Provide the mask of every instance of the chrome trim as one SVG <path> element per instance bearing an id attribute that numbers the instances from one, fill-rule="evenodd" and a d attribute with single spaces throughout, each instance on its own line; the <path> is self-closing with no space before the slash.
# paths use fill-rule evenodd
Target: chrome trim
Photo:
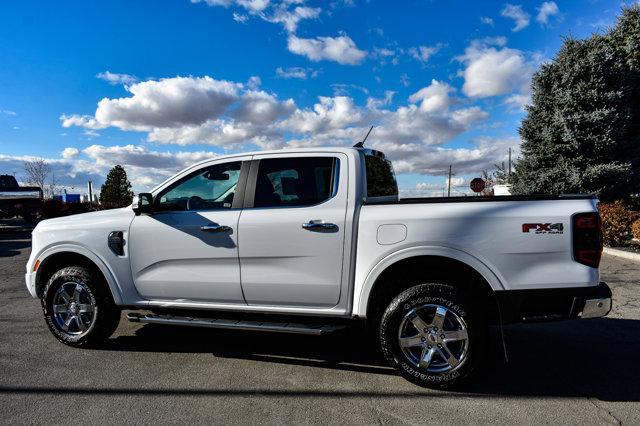
<path id="1" fill-rule="evenodd" d="M 336 331 L 344 328 L 346 326 L 338 325 L 308 324 L 249 321 L 241 320 L 206 318 L 183 317 L 168 315 L 141 315 L 134 313 L 129 313 L 126 318 L 131 322 L 163 324 L 224 329 L 231 329 L 253 331 L 264 331 L 314 335 L 320 335 Z"/>
<path id="2" fill-rule="evenodd" d="M 215 233 L 222 232 L 228 232 L 232 230 L 232 228 L 228 226 L 211 223 L 213 224 L 205 225 L 200 227 L 200 230 L 206 232 L 211 232 Z"/>
<path id="3" fill-rule="evenodd" d="M 591 318 L 604 317 L 611 311 L 612 307 L 612 302 L 611 298 L 599 298 L 595 299 L 586 299 L 584 307 L 582 312 L 578 314 L 578 318 Z"/>

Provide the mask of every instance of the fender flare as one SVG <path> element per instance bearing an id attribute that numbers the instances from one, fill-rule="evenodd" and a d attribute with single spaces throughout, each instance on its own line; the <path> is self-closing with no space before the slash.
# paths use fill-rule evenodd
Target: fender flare
<path id="1" fill-rule="evenodd" d="M 58 253 L 66 252 L 70 252 L 81 255 L 87 258 L 95 264 L 104 276 L 116 305 L 122 305 L 122 291 L 113 273 L 106 262 L 101 259 L 98 255 L 86 247 L 72 243 L 63 243 L 48 247 L 39 253 L 37 257 L 43 264 L 51 256 Z"/>
<path id="2" fill-rule="evenodd" d="M 425 256 L 434 256 L 448 258 L 464 263 L 483 277 L 494 291 L 504 290 L 505 288 L 503 279 L 478 258 L 462 250 L 444 246 L 417 246 L 398 250 L 381 259 L 368 273 L 363 283 L 359 293 L 359 297 L 355 305 L 357 311 L 353 313 L 359 317 L 366 317 L 369 298 L 374 285 L 381 274 L 389 267 L 402 260 L 414 257 Z"/>

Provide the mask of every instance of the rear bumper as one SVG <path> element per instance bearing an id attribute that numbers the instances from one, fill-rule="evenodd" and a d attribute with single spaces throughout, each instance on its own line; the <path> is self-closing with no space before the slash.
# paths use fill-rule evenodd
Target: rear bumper
<path id="1" fill-rule="evenodd" d="M 593 318 L 606 316 L 612 308 L 612 292 L 606 283 L 602 282 L 598 285 L 590 287 L 551 289 L 505 291 L 495 292 L 498 302 L 503 323 L 534 322 L 584 318 Z"/>

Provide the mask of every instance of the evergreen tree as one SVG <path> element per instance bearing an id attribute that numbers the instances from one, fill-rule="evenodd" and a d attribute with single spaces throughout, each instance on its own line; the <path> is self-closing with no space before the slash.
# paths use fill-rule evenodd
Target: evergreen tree
<path id="1" fill-rule="evenodd" d="M 122 166 L 116 165 L 108 173 L 105 183 L 102 185 L 100 195 L 100 203 L 109 208 L 123 207 L 131 204 L 134 195 L 131 189 L 131 184 L 127 177 L 126 172 Z"/>
<path id="2" fill-rule="evenodd" d="M 522 155 L 512 176 L 512 191 L 517 194 L 546 193 L 554 194 L 569 193 L 594 193 L 604 200 L 629 197 L 633 193 L 640 192 L 640 6 L 633 6 L 623 10 L 615 27 L 603 35 L 596 34 L 585 40 L 567 39 L 553 61 L 542 65 L 532 80 L 532 102 L 519 130 L 522 141 Z"/>

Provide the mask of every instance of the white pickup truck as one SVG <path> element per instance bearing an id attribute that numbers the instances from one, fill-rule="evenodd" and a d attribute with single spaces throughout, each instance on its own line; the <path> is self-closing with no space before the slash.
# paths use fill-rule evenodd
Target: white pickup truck
<path id="1" fill-rule="evenodd" d="M 399 199 L 393 167 L 381 152 L 362 148 L 326 148 L 262 152 L 214 158 L 189 167 L 147 193 L 138 194 L 131 207 L 41 221 L 33 231 L 32 250 L 26 269 L 26 283 L 31 296 L 41 299 L 46 322 L 57 339 L 71 346 L 92 345 L 110 336 L 117 327 L 123 309 L 145 311 L 128 313 L 129 321 L 233 329 L 318 334 L 334 332 L 355 320 L 364 320 L 374 330 L 385 358 L 407 379 L 419 385 L 441 387 L 460 382 L 483 363 L 489 324 L 596 317 L 607 315 L 611 308 L 611 291 L 600 281 L 598 267 L 602 250 L 600 219 L 592 196 L 542 197 L 474 197 Z"/>

